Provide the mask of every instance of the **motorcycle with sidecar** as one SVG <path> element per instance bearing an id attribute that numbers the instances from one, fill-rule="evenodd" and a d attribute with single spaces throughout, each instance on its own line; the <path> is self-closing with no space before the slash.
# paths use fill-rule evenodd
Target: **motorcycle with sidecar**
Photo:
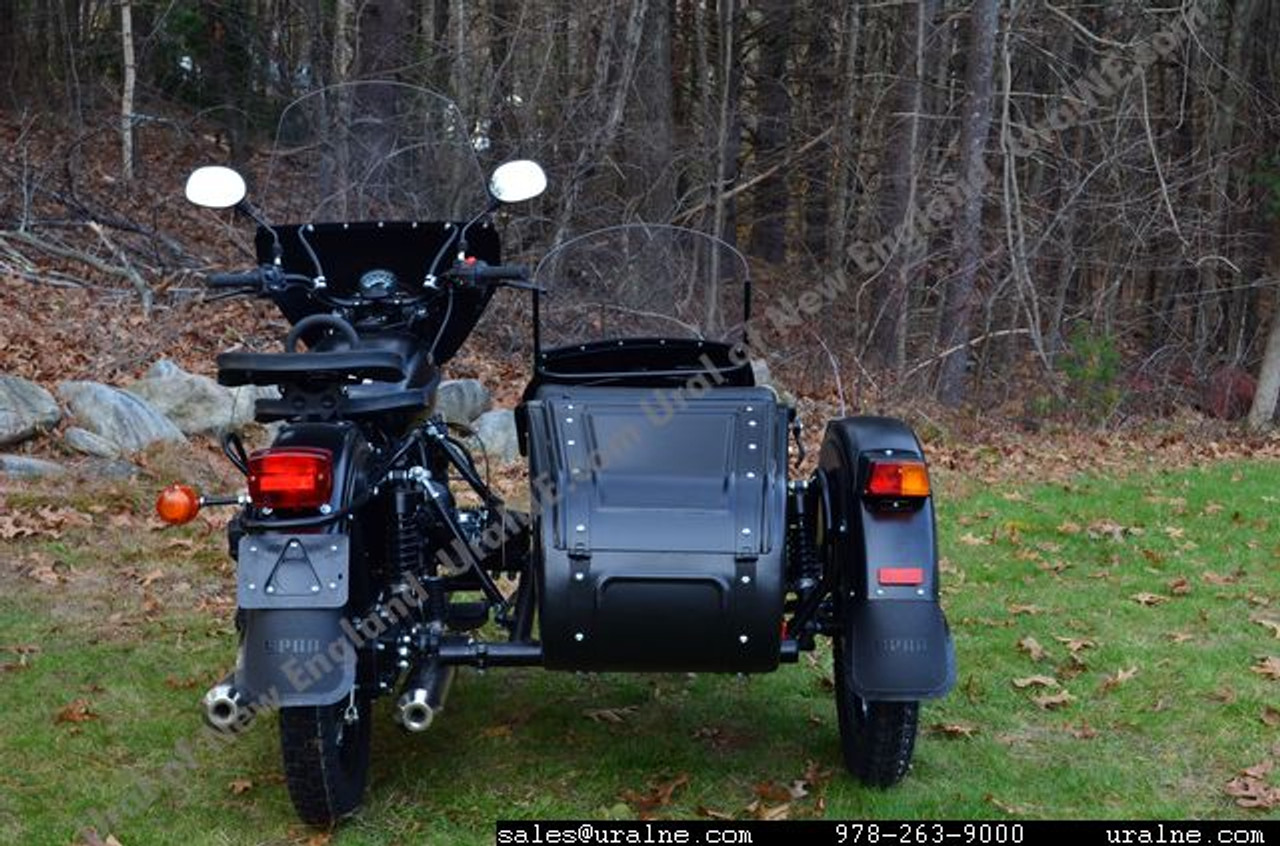
<path id="1" fill-rule="evenodd" d="M 955 682 L 955 651 L 941 607 L 931 485 L 921 444 L 904 422 L 877 416 L 828 421 L 814 472 L 790 479 L 789 454 L 800 447 L 796 411 L 753 377 L 748 324 L 752 295 L 746 262 L 734 248 L 715 237 L 680 227 L 631 223 L 567 238 L 534 267 L 504 265 L 492 214 L 500 204 L 530 200 L 546 187 L 542 169 L 527 160 L 500 165 L 486 186 L 477 162 L 475 130 L 448 100 L 410 85 L 348 83 L 311 92 L 284 110 L 260 201 L 271 217 L 247 201 L 244 178 L 224 167 L 200 168 L 188 180 L 188 199 L 210 208 L 237 208 L 257 220 L 255 269 L 207 277 L 210 289 L 269 298 L 292 324 L 281 350 L 224 352 L 217 361 L 220 384 L 273 388 L 256 400 L 256 420 L 277 425 L 271 445 L 249 453 L 235 433 L 222 439 L 227 458 L 246 476 L 245 492 L 218 498 L 175 484 L 156 503 L 163 519 L 179 524 L 211 504 L 239 507 L 228 527 L 229 550 L 236 563 L 236 668 L 203 697 L 204 717 L 220 731 L 237 731 L 263 711 L 277 711 L 286 783 L 297 812 L 308 824 L 331 825 L 360 806 L 370 763 L 372 702 L 395 695 L 395 717 L 408 732 L 426 730 L 441 711 L 456 669 L 530 666 L 562 671 L 746 673 L 771 672 L 831 637 L 841 747 L 848 770 L 869 785 L 889 786 L 904 776 L 912 759 L 920 701 L 944 695 Z M 531 486 L 529 508 L 515 509 L 486 482 L 462 432 L 434 412 L 441 374 L 502 286 L 528 292 L 533 334 L 531 376 L 514 419 Z"/>

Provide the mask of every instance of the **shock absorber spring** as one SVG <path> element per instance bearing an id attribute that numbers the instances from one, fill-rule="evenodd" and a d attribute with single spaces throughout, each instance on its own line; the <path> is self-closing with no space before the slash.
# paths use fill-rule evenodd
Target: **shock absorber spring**
<path id="1" fill-rule="evenodd" d="M 421 495 L 415 488 L 407 487 L 395 490 L 392 499 L 392 528 L 389 539 L 388 564 L 394 573 L 399 574 L 418 572 L 423 548 L 423 538 L 421 512 Z"/>

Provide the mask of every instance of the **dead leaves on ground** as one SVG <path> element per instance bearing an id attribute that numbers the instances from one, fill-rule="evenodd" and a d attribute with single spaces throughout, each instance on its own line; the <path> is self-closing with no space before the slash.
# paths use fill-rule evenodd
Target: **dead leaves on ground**
<path id="1" fill-rule="evenodd" d="M 1280 807 L 1280 787 L 1271 786 L 1269 777 L 1275 765 L 1269 760 L 1241 770 L 1239 775 L 1228 782 L 1224 791 L 1235 800 L 1239 807 L 1258 810 L 1269 810 Z"/>
<path id="2" fill-rule="evenodd" d="M 671 780 L 651 785 L 646 791 L 638 791 L 626 790 L 621 793 L 620 798 L 629 805 L 641 819 L 651 819 L 657 810 L 671 804 L 672 799 L 677 790 L 688 785 L 691 777 L 686 773 L 681 773 Z"/>
<path id="3" fill-rule="evenodd" d="M 1115 673 L 1105 677 L 1099 689 L 1100 694 L 1106 694 L 1124 684 L 1134 678 L 1138 672 L 1138 667 L 1134 666 L 1126 669 L 1120 669 Z"/>
<path id="4" fill-rule="evenodd" d="M 593 722 L 617 725 L 626 723 L 629 717 L 635 714 L 638 710 L 638 706 L 633 705 L 617 708 L 610 708 L 588 709 L 583 712 L 584 716 Z"/>
<path id="5" fill-rule="evenodd" d="M 62 539 L 63 530 L 69 528 L 85 528 L 93 525 L 93 516 L 69 507 L 56 507 L 46 505 L 30 510 L 14 510 L 0 515 L 0 539 L 7 540 L 30 537 L 53 539 Z"/>
<path id="6" fill-rule="evenodd" d="M 1063 688 L 1058 693 L 1032 697 L 1032 701 L 1041 708 L 1047 710 L 1053 710 L 1065 707 L 1077 699 L 1067 690 Z"/>
<path id="7" fill-rule="evenodd" d="M 969 739 L 978 733 L 978 727 L 968 723 L 936 723 L 927 728 L 928 734 L 949 739 Z"/>
<path id="8" fill-rule="evenodd" d="M 1040 661 L 1047 657 L 1047 653 L 1043 646 L 1034 638 L 1030 636 L 1026 636 L 1018 641 L 1018 648 L 1022 651 L 1028 654 L 1033 661 Z"/>
<path id="9" fill-rule="evenodd" d="M 99 715 L 92 710 L 91 702 L 82 698 L 77 698 L 59 710 L 54 717 L 54 724 L 77 724 L 99 719 Z"/>
<path id="10" fill-rule="evenodd" d="M 1280 680 L 1280 657 L 1272 656 L 1260 657 L 1258 663 L 1250 667 L 1251 671 L 1271 680 Z"/>

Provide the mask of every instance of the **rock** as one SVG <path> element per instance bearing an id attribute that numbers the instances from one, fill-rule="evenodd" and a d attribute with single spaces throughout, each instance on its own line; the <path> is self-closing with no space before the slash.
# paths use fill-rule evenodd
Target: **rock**
<path id="1" fill-rule="evenodd" d="M 170 420 L 144 399 L 130 392 L 97 383 L 80 381 L 64 381 L 57 386 L 58 393 L 69 405 L 72 416 L 85 428 L 113 443 L 125 452 L 136 452 L 158 441 L 185 441 L 183 434 Z"/>
<path id="2" fill-rule="evenodd" d="M 120 448 L 111 441 L 95 433 L 79 427 L 69 427 L 64 434 L 64 441 L 68 447 L 86 455 L 111 459 L 118 458 L 121 453 Z"/>
<path id="3" fill-rule="evenodd" d="M 204 376 L 185 372 L 171 362 L 162 359 L 151 366 L 144 378 L 130 385 L 129 391 L 145 399 L 166 416 L 185 434 L 201 434 L 218 432 L 227 429 L 239 429 L 253 420 L 257 390 L 253 385 L 229 389 Z"/>
<path id="4" fill-rule="evenodd" d="M 470 424 L 490 460 L 502 463 L 510 463 L 519 459 L 519 446 L 514 414 L 511 410 L 504 409 L 485 412 Z"/>
<path id="5" fill-rule="evenodd" d="M 33 436 L 39 431 L 56 425 L 61 417 L 61 411 L 53 395 L 37 384 L 17 377 L 0 376 L 0 444 L 16 443 Z"/>
<path id="6" fill-rule="evenodd" d="M 113 481 L 126 481 L 137 477 L 141 471 L 138 467 L 123 459 L 104 459 L 91 460 L 78 468 L 78 474 L 83 477 Z"/>
<path id="7" fill-rule="evenodd" d="M 474 379 L 446 380 L 440 386 L 437 393 L 435 411 L 447 422 L 468 425 L 492 407 L 492 398 L 489 392 L 479 380 Z"/>
<path id="8" fill-rule="evenodd" d="M 0 473 L 10 476 L 31 478 L 55 476 L 62 475 L 65 471 L 61 465 L 50 461 L 18 455 L 0 454 Z"/>

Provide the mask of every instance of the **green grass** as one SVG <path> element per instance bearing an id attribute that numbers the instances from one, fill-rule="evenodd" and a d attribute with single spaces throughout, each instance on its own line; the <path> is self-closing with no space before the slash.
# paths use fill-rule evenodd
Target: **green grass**
<path id="1" fill-rule="evenodd" d="M 791 817 L 879 818 L 1185 818 L 1245 816 L 1223 789 L 1242 768 L 1276 757 L 1280 731 L 1263 723 L 1265 708 L 1280 708 L 1280 682 L 1250 670 L 1262 656 L 1280 655 L 1280 641 L 1251 615 L 1280 621 L 1280 537 L 1273 514 L 1280 497 L 1276 464 L 1253 461 L 1119 479 L 1081 478 L 1066 484 L 997 486 L 963 493 L 943 478 L 938 506 L 947 608 L 961 664 L 958 687 L 946 700 L 925 706 L 914 768 L 900 787 L 886 791 L 864 789 L 839 771 L 829 649 L 762 677 L 567 675 L 530 671 L 462 672 L 443 717 L 424 735 L 402 736 L 380 702 L 368 806 L 333 837 L 333 844 L 490 843 L 495 818 L 631 817 L 653 787 L 689 776 L 655 815 L 683 819 L 709 810 L 745 817 L 761 783 L 809 779 L 809 795 L 791 802 Z M 0 665 L 20 663 L 19 645 L 38 646 L 23 668 L 0 672 L 0 842 L 67 843 L 99 813 L 117 817 L 111 830 L 123 845 L 303 843 L 315 833 L 296 824 L 280 777 L 275 726 L 267 720 L 230 744 L 212 742 L 201 728 L 195 701 L 232 660 L 232 638 L 224 603 L 232 587 L 218 532 L 210 526 L 163 534 L 105 511 L 91 514 L 95 526 L 63 526 L 60 536 L 16 537 L 0 546 Z M 67 504 L 52 492 L 10 490 L 0 518 Z M 1055 688 L 1016 688 L 1013 680 L 1048 675 L 1075 698 L 1065 707 L 1047 711 L 1032 700 Z M 120 501 L 140 514 L 147 497 L 136 490 L 114 489 L 108 498 L 79 491 L 70 504 L 89 514 L 91 503 Z M 82 698 L 97 718 L 56 722 L 60 709 Z M 55 586 L 21 574 L 41 562 L 68 579 Z M 617 708 L 620 722 L 589 720 L 585 711 Z M 1037 662 L 1017 645 L 1033 637 L 1047 653 Z M 1152 607 L 1132 599 L 1143 592 L 1168 598 Z M 1075 655 L 1058 637 L 1090 640 Z M 1108 687 L 1105 679 L 1134 668 L 1133 677 Z"/>

